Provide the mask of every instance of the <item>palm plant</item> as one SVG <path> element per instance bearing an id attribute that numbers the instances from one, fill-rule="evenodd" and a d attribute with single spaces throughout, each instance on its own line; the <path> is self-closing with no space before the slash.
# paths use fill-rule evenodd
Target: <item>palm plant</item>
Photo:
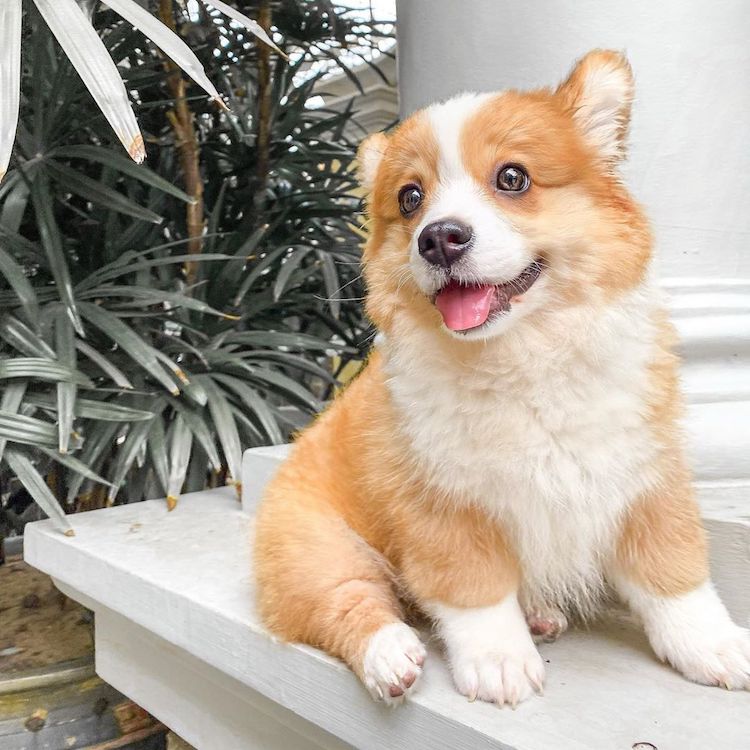
<path id="1" fill-rule="evenodd" d="M 38 9 L 131 157 L 140 164 L 145 158 L 144 143 L 126 89 L 119 72 L 88 19 L 94 5 L 88 0 L 32 0 Z M 18 120 L 20 96 L 22 23 L 23 11 L 22 0 L 7 0 L 0 8 L 0 85 L 4 104 L 0 105 L 0 182 L 4 177 L 11 153 Z M 203 66 L 188 45 L 168 26 L 159 21 L 134 0 L 106 0 L 107 5 L 150 38 L 201 87 L 216 101 L 223 105 L 220 95 L 205 73 Z M 220 0 L 214 0 L 211 5 L 248 30 L 265 43 L 280 51 L 259 24 Z"/>
<path id="2" fill-rule="evenodd" d="M 14 159 L 0 190 L 0 286 L 0 429 L 0 491 L 5 497 L 20 484 L 52 516 L 68 527 L 65 510 L 166 495 L 173 504 L 181 491 L 239 479 L 241 447 L 284 441 L 295 425 L 294 409 L 312 414 L 335 386 L 339 370 L 366 351 L 366 326 L 360 306 L 358 203 L 351 168 L 355 149 L 343 133 L 354 111 L 335 112 L 306 106 L 327 70 L 317 64 L 331 57 L 331 49 L 351 42 L 377 44 L 387 29 L 332 13 L 327 22 L 306 0 L 287 0 L 279 5 L 259 2 L 258 12 L 270 11 L 292 63 L 250 43 L 244 29 L 203 9 L 177 13 L 171 20 L 209 75 L 226 92 L 232 115 L 222 112 L 186 83 L 176 91 L 176 73 L 161 54 L 112 11 L 102 10 L 96 17 L 102 40 L 137 103 L 150 169 L 101 144 L 102 115 L 34 9 L 27 13 L 21 116 Z M 193 140 L 190 158 L 197 160 L 200 191 L 188 183 L 179 105 L 187 105 Z M 196 234 L 185 210 L 201 202 L 207 225 Z"/>

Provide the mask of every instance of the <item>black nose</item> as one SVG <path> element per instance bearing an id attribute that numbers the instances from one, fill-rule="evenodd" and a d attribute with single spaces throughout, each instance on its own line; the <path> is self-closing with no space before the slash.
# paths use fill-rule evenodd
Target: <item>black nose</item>
<path id="1" fill-rule="evenodd" d="M 421 232 L 418 239 L 419 254 L 428 262 L 433 265 L 449 268 L 467 252 L 471 245 L 473 233 L 470 227 L 456 220 L 444 220 L 429 224 Z"/>

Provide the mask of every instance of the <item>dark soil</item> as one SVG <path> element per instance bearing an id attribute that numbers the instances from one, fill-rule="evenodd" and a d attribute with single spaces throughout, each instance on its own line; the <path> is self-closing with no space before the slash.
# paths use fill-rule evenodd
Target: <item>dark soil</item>
<path id="1" fill-rule="evenodd" d="M 49 577 L 22 562 L 14 562 L 0 566 L 0 675 L 7 675 L 81 658 L 93 654 L 93 625 L 89 611 L 58 592 Z"/>

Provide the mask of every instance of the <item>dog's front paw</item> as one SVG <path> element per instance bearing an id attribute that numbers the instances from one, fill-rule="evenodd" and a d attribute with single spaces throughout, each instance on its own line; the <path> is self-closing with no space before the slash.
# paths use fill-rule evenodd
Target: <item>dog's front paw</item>
<path id="1" fill-rule="evenodd" d="M 498 604 L 486 607 L 464 608 L 452 607 L 432 602 L 427 607 L 437 621 L 441 635 L 445 643 L 448 657 L 457 689 L 471 700 L 478 698 L 501 705 L 508 704 L 514 707 L 537 691 L 542 692 L 545 675 L 542 660 L 531 638 L 526 621 L 515 594 L 511 594 Z"/>
<path id="2" fill-rule="evenodd" d="M 424 646 L 412 628 L 401 622 L 387 625 L 376 631 L 369 641 L 364 657 L 362 671 L 362 681 L 375 699 L 394 704 L 401 702 L 406 694 L 412 691 L 421 673 L 426 653 Z"/>
<path id="3" fill-rule="evenodd" d="M 653 644 L 658 655 L 689 679 L 698 683 L 732 689 L 750 689 L 750 632 L 731 623 L 726 623 L 725 627 L 691 634 L 688 638 L 663 638 Z"/>
<path id="4" fill-rule="evenodd" d="M 733 689 L 750 689 L 750 632 L 734 623 L 711 583 L 707 582 L 688 593 L 671 597 L 660 596 L 647 592 L 633 584 L 621 580 L 618 585 L 633 609 L 642 617 L 649 640 L 657 656 L 694 682 Z"/>
<path id="5" fill-rule="evenodd" d="M 501 705 L 508 704 L 513 707 L 530 697 L 535 692 L 542 693 L 545 676 L 543 661 L 532 643 L 531 646 L 516 652 L 505 652 L 501 649 L 482 650 L 477 648 L 470 654 L 457 654 L 451 660 L 452 671 L 457 690 L 471 700 L 479 699 Z"/>

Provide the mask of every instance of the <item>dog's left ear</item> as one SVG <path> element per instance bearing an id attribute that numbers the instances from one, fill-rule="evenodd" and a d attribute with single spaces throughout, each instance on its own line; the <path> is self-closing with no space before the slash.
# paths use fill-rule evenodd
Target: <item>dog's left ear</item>
<path id="1" fill-rule="evenodd" d="M 608 165 L 613 166 L 622 159 L 625 153 L 625 141 L 629 122 L 634 91 L 634 81 L 631 67 L 623 53 L 609 50 L 594 50 L 579 60 L 567 80 L 558 87 L 556 94 L 563 100 L 588 142 Z"/>
<path id="2" fill-rule="evenodd" d="M 378 169 L 388 144 L 388 138 L 384 133 L 380 132 L 368 136 L 360 145 L 357 153 L 358 171 L 359 180 L 364 189 L 370 192 L 374 185 Z"/>

